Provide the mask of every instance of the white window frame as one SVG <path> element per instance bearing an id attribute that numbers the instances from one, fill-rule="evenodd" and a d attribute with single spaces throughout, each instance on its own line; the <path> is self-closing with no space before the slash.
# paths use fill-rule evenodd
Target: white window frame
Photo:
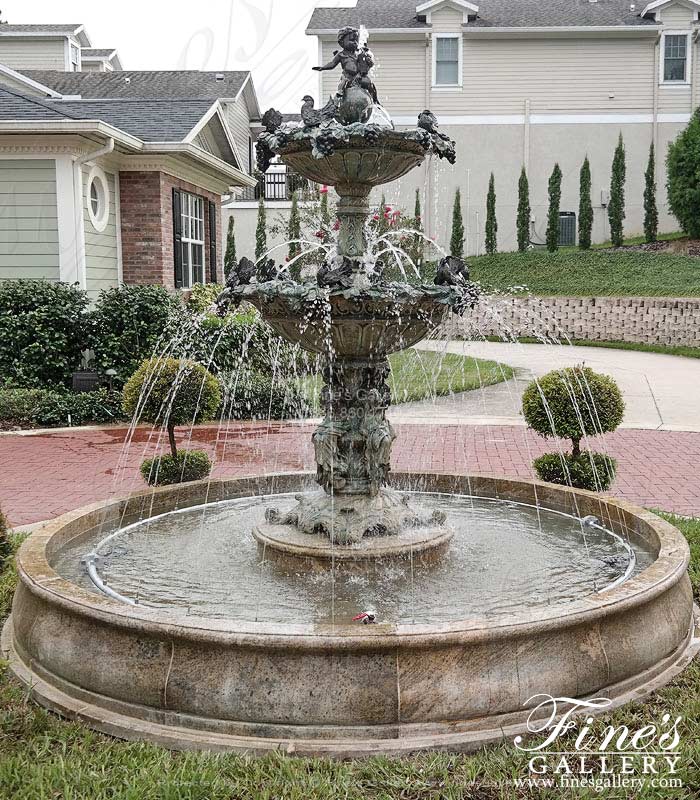
<path id="1" fill-rule="evenodd" d="M 665 86 L 689 86 L 691 82 L 693 63 L 692 57 L 693 53 L 693 42 L 692 31 L 687 30 L 664 30 L 661 37 L 660 54 L 660 61 L 659 84 Z M 666 46 L 666 37 L 670 35 L 673 36 L 685 36 L 687 41 L 686 48 L 686 73 L 685 80 L 665 80 Z"/>
<path id="2" fill-rule="evenodd" d="M 98 232 L 103 232 L 106 228 L 109 220 L 110 212 L 110 196 L 108 178 L 104 171 L 99 166 L 93 166 L 88 174 L 86 185 L 86 198 L 88 214 L 90 220 L 94 228 Z M 93 186 L 96 188 L 98 200 L 101 206 L 96 214 L 92 204 L 92 190 Z"/>
<path id="3" fill-rule="evenodd" d="M 435 91 L 452 91 L 461 90 L 463 86 L 463 37 L 462 33 L 451 34 L 437 33 L 432 33 L 432 89 Z M 437 39 L 454 39 L 458 40 L 458 82 L 455 84 L 437 84 Z"/>
<path id="4" fill-rule="evenodd" d="M 183 289 L 190 289 L 199 282 L 194 280 L 193 268 L 194 264 L 193 253 L 195 248 L 201 247 L 202 284 L 207 283 L 206 259 L 206 252 L 205 201 L 203 197 L 187 192 L 181 191 L 181 222 L 182 230 L 181 241 L 182 253 Z M 197 235 L 198 223 L 201 223 L 201 240 Z M 197 206 L 201 207 L 201 218 L 195 214 Z"/>
<path id="5" fill-rule="evenodd" d="M 68 59 L 70 66 L 70 71 L 81 72 L 81 50 L 80 46 L 69 40 L 68 47 Z M 75 51 L 76 57 L 73 61 L 73 54 Z"/>

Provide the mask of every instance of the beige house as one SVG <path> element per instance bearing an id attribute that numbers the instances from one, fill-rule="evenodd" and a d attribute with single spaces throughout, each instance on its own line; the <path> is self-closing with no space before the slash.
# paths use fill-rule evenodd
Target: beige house
<path id="1" fill-rule="evenodd" d="M 419 111 L 428 107 L 440 117 L 441 129 L 457 141 L 459 159 L 456 167 L 433 162 L 387 189 L 387 200 L 411 210 L 416 188 L 422 193 L 426 231 L 444 245 L 448 241 L 455 188 L 461 188 L 469 254 L 483 252 L 486 193 L 491 170 L 496 174 L 500 250 L 516 248 L 517 181 L 523 164 L 528 171 L 531 189 L 533 242 L 543 241 L 546 226 L 547 182 L 556 160 L 563 170 L 562 211 L 578 212 L 579 169 L 586 154 L 591 159 L 596 242 L 609 239 L 606 210 L 613 152 L 620 131 L 627 148 L 627 235 L 643 231 L 643 178 L 651 142 L 656 144 L 661 230 L 675 230 L 678 226 L 666 209 L 664 164 L 667 145 L 682 130 L 700 99 L 700 62 L 698 44 L 700 2 L 696 0 L 540 0 L 359 0 L 354 8 L 317 8 L 306 31 L 318 40 L 318 63 L 328 63 L 337 47 L 337 30 L 345 25 L 366 26 L 376 61 L 375 78 L 382 101 L 398 126 L 414 125 Z M 338 73 L 320 72 L 319 98 L 324 100 L 337 89 Z"/>
<path id="2" fill-rule="evenodd" d="M 0 280 L 39 278 L 79 283 L 91 296 L 122 283 L 156 283 L 185 290 L 197 282 L 222 281 L 222 196 L 254 186 L 250 120 L 260 115 L 249 72 L 123 71 L 115 49 L 95 50 L 82 26 L 64 25 L 53 26 L 1 25 L 0 30 Z"/>

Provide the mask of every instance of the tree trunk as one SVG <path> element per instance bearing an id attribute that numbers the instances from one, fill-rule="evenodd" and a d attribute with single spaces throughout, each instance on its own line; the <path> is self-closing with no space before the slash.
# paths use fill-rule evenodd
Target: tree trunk
<path id="1" fill-rule="evenodd" d="M 573 446 L 572 451 L 572 458 L 576 458 L 580 457 L 581 453 L 580 446 L 580 439 L 573 439 L 572 442 Z"/>
<path id="2" fill-rule="evenodd" d="M 175 436 L 175 432 L 174 425 L 168 424 L 167 428 L 170 447 L 173 458 L 177 460 L 177 450 Z"/>

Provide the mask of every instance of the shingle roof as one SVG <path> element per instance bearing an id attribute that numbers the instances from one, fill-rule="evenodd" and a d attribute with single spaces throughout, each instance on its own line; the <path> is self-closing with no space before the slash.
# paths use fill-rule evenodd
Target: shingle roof
<path id="1" fill-rule="evenodd" d="M 83 25 L 79 24 L 14 24 L 4 23 L 0 25 L 0 35 L 3 33 L 38 33 L 43 32 L 47 33 L 66 34 L 73 33 Z"/>
<path id="2" fill-rule="evenodd" d="M 115 48 L 106 49 L 90 48 L 81 48 L 81 58 L 84 59 L 87 57 L 100 58 L 109 58 L 115 52 Z"/>
<path id="3" fill-rule="evenodd" d="M 79 72 L 67 72 L 48 70 L 23 70 L 23 74 L 61 94 L 80 95 L 85 98 L 101 99 L 112 98 L 166 99 L 191 98 L 212 100 L 236 97 L 250 73 L 246 71 L 227 72 L 177 71 L 123 71 L 99 73 Z M 223 75 L 223 80 L 217 80 L 217 75 Z"/>
<path id="4" fill-rule="evenodd" d="M 112 125 L 146 142 L 182 142 L 212 106 L 212 100 L 128 100 L 122 99 L 105 101 L 46 101 L 52 106 L 76 119 L 96 119 Z"/>
<path id="5" fill-rule="evenodd" d="M 7 87 L 0 85 L 0 120 L 6 121 L 13 120 L 54 120 L 65 119 L 67 115 L 46 105 L 43 101 L 37 98 L 26 97 Z"/>
<path id="6" fill-rule="evenodd" d="M 73 101 L 47 100 L 26 97 L 7 87 L 0 85 L 0 120 L 56 121 L 69 119 L 78 120 L 98 120 L 111 125 L 146 142 L 182 142 L 212 106 L 212 100 L 124 100 L 102 101 Z"/>
<path id="7" fill-rule="evenodd" d="M 639 2 L 635 11 L 630 10 L 631 0 L 599 0 L 593 3 L 588 0 L 471 0 L 480 8 L 477 19 L 469 23 L 469 27 L 533 27 L 594 26 L 644 26 L 655 24 L 638 16 L 645 4 Z M 416 14 L 417 0 L 358 0 L 355 8 L 316 8 L 308 25 L 308 30 L 335 30 L 347 25 L 357 26 L 363 25 L 370 29 L 414 28 L 421 29 L 428 28 L 427 23 L 419 21 Z"/>

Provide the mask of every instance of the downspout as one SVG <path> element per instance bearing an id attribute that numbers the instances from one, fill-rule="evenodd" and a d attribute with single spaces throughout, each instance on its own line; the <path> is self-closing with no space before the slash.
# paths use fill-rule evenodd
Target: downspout
<path id="1" fill-rule="evenodd" d="M 111 154 L 114 150 L 115 142 L 113 138 L 109 137 L 106 144 L 101 148 L 93 152 L 87 154 L 81 157 L 76 160 L 76 165 L 81 165 L 100 157 Z"/>
<path id="2" fill-rule="evenodd" d="M 698 69 L 697 57 L 699 56 L 697 43 L 700 36 L 700 29 L 696 29 L 691 38 L 693 46 L 691 52 L 691 73 L 690 77 L 691 85 L 691 107 L 690 109 L 691 117 L 698 104 L 696 96 L 697 90 L 697 80 L 696 80 Z"/>
<path id="3" fill-rule="evenodd" d="M 656 169 L 655 181 L 658 182 L 658 169 L 660 160 L 658 157 L 659 103 L 659 91 L 660 61 L 660 48 L 662 35 L 660 31 L 655 44 L 654 55 L 653 106 L 652 139 L 656 156 L 656 161 L 655 165 Z"/>

